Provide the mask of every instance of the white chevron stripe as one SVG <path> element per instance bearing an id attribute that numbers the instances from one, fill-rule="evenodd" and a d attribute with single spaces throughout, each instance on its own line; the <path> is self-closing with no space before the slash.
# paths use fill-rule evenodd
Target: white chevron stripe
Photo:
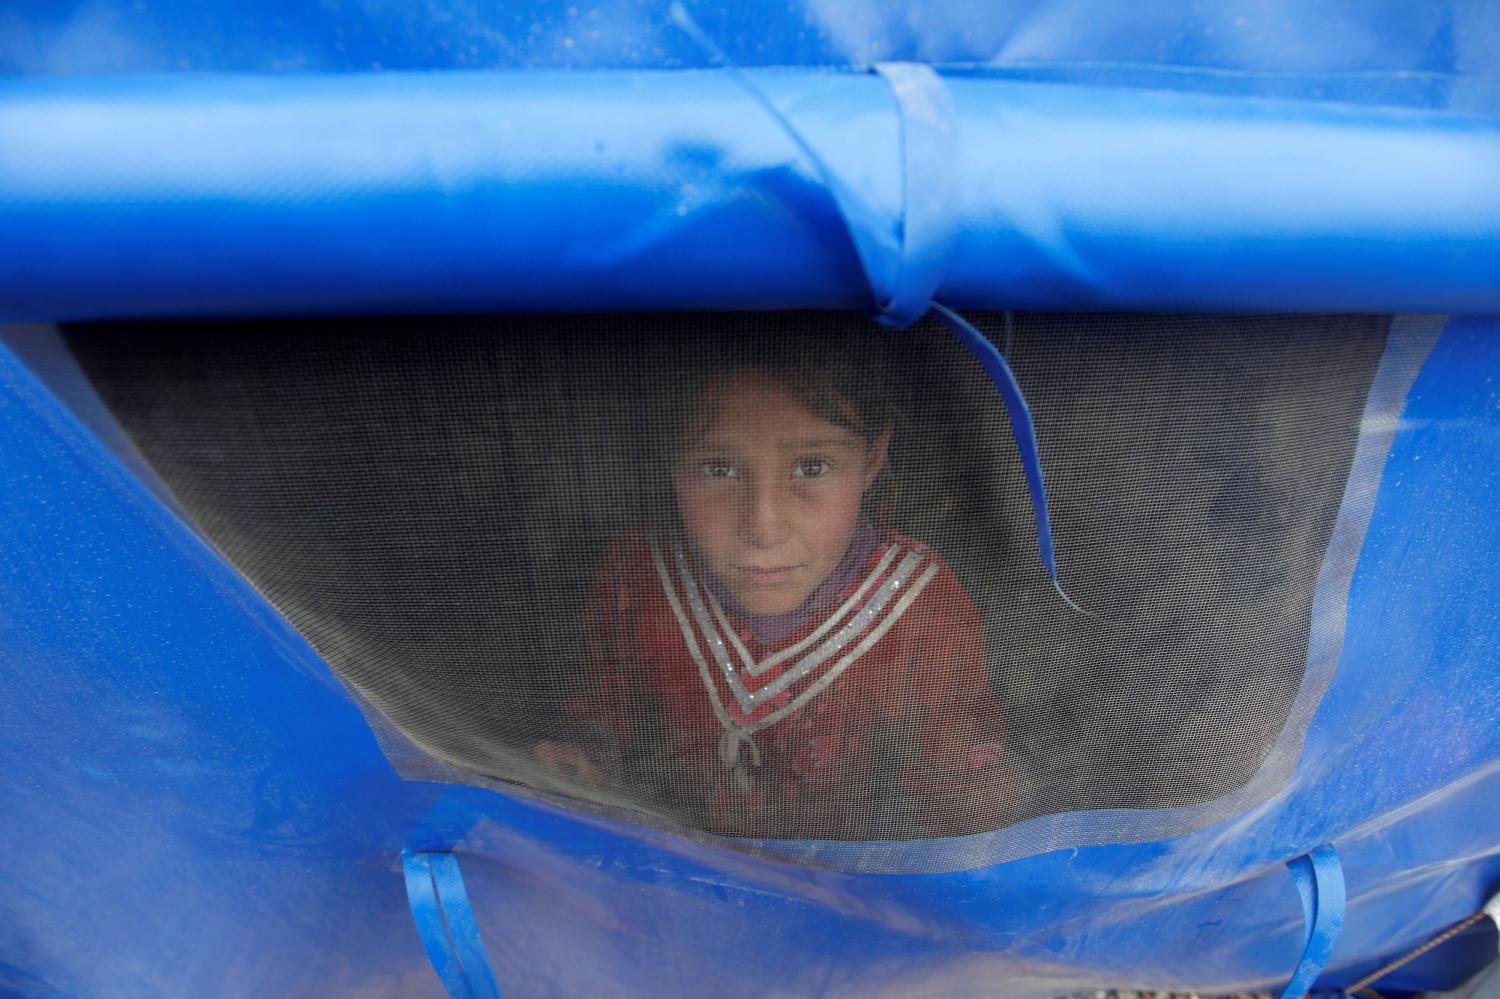
<path id="1" fill-rule="evenodd" d="M 674 546 L 673 559 L 688 607 L 684 605 L 659 545 L 654 538 L 651 545 L 652 558 L 661 584 L 722 728 L 738 741 L 784 717 L 822 692 L 895 624 L 940 569 L 920 551 L 908 551 L 891 574 L 828 640 L 773 682 L 756 691 L 747 691 L 736 672 L 722 635 L 716 630 L 679 544 Z M 787 704 L 748 725 L 738 724 L 726 711 L 699 635 L 716 661 L 742 713 L 751 714 L 759 702 L 763 703 L 799 681 L 853 643 L 853 648 Z M 893 546 L 852 598 L 831 615 L 815 633 L 826 632 L 848 613 L 895 557 L 897 546 Z M 922 571 L 910 585 L 906 585 L 922 565 Z M 719 608 L 721 623 L 728 624 Z"/>
<path id="2" fill-rule="evenodd" d="M 704 587 L 710 605 L 723 635 L 726 635 L 752 677 L 758 677 L 765 672 L 798 655 L 817 641 L 856 607 L 879 578 L 885 573 L 900 551 L 900 545 L 890 544 L 879 562 L 854 593 L 815 630 L 793 646 L 779 651 L 763 662 L 755 662 L 727 617 L 711 588 Z"/>
<path id="3" fill-rule="evenodd" d="M 682 581 L 689 609 L 743 713 L 751 713 L 757 704 L 772 699 L 850 644 L 873 622 L 926 556 L 921 552 L 909 551 L 893 572 L 846 623 L 816 650 L 806 656 L 771 682 L 753 691 L 749 690 L 739 676 L 729 654 L 729 647 L 714 626 L 680 545 L 673 551 L 678 578 Z"/>

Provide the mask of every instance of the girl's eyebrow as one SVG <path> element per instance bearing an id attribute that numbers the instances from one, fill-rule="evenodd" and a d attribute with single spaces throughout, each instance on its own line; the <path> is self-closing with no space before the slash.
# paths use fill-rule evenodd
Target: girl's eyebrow
<path id="1" fill-rule="evenodd" d="M 812 449 L 832 447 L 855 446 L 860 442 L 852 432 L 849 436 L 841 437 L 802 439 L 785 439 L 777 441 L 778 445 L 792 449 Z M 689 443 L 683 450 L 687 453 L 712 452 L 725 452 L 733 450 L 734 446 L 726 442 L 708 440 Z"/>
<path id="2" fill-rule="evenodd" d="M 843 446 L 850 446 L 857 442 L 847 437 L 830 438 L 806 439 L 780 441 L 781 444 L 798 448 L 812 449 L 817 448 Z"/>

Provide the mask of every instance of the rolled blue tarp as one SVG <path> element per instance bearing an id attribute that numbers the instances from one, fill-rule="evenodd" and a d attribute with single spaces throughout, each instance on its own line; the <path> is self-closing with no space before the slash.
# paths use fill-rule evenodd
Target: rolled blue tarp
<path id="1" fill-rule="evenodd" d="M 822 161 L 819 165 L 729 71 L 464 72 L 272 77 L 219 75 L 7 79 L 0 86 L 0 316 L 9 321 L 171 316 L 745 308 L 868 308 L 898 281 L 903 211 L 902 123 L 889 85 L 874 73 L 762 70 L 749 74 Z M 946 182 L 959 207 L 954 242 L 936 297 L 954 308 L 1456 312 L 1500 311 L 1500 120 L 1459 114 L 964 77 L 948 79 L 957 152 Z M 829 171 L 864 204 L 862 238 L 891 250 L 864 269 L 826 179 Z"/>

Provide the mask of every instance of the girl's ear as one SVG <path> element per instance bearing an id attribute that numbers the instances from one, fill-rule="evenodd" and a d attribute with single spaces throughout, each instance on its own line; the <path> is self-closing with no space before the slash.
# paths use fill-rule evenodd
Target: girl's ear
<path id="1" fill-rule="evenodd" d="M 893 432 L 893 427 L 888 425 L 871 446 L 868 453 L 867 465 L 862 489 L 868 490 L 886 467 L 889 447 Z"/>

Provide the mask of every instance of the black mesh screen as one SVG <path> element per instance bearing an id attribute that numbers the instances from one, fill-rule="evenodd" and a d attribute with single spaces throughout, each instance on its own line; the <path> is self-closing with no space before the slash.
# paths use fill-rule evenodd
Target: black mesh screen
<path id="1" fill-rule="evenodd" d="M 976 322 L 1008 356 L 1035 416 L 1063 586 L 1084 612 L 1068 608 L 1043 572 L 1016 446 L 998 396 L 979 366 L 945 330 L 925 324 L 899 334 L 841 314 L 729 314 L 170 324 L 73 328 L 68 342 L 107 404 L 201 530 L 288 618 L 350 686 L 426 753 L 466 771 L 699 833 L 797 839 L 909 839 L 990 831 L 1032 816 L 1094 808 L 1149 809 L 1206 802 L 1242 786 L 1263 762 L 1286 721 L 1306 660 L 1313 589 L 1338 510 L 1387 318 L 988 314 Z"/>

